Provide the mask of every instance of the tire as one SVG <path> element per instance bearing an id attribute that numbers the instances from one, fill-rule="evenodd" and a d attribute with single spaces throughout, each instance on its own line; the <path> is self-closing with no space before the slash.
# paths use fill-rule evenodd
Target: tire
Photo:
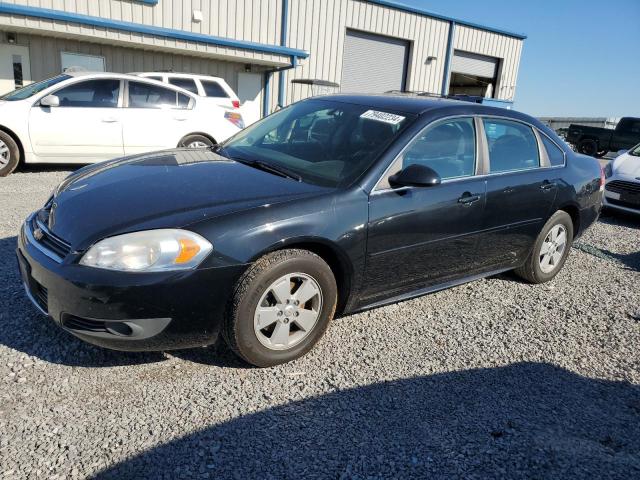
<path id="1" fill-rule="evenodd" d="M 211 139 L 203 135 L 196 134 L 192 134 L 184 137 L 179 143 L 178 147 L 195 148 L 205 148 L 213 146 L 216 143 Z"/>
<path id="2" fill-rule="evenodd" d="M 531 283 L 537 284 L 547 282 L 553 279 L 562 268 L 570 251 L 574 235 L 572 219 L 565 211 L 557 211 L 545 224 L 537 238 L 531 253 L 524 264 L 514 271 L 517 275 Z M 565 238 L 564 247 L 560 253 L 560 247 L 553 247 L 554 242 L 548 240 L 554 236 L 551 232 L 555 230 L 556 232 L 565 233 Z M 550 263 L 545 266 L 545 260 L 546 254 L 543 254 L 543 245 L 545 249 L 554 248 L 548 252 L 555 252 L 561 254 L 554 258 Z"/>
<path id="3" fill-rule="evenodd" d="M 14 139 L 4 131 L 0 131 L 0 177 L 5 177 L 10 174 L 16 169 L 20 162 L 20 150 Z"/>
<path id="4" fill-rule="evenodd" d="M 603 158 L 608 152 L 608 150 L 602 150 L 597 152 L 596 151 L 595 157 L 598 158 Z"/>
<path id="5" fill-rule="evenodd" d="M 267 367 L 289 362 L 306 354 L 322 337 L 334 315 L 337 301 L 337 288 L 334 276 L 328 264 L 313 252 L 297 249 L 289 249 L 270 253 L 260 258 L 245 272 L 236 285 L 222 331 L 225 341 L 238 356 L 254 366 Z M 312 293 L 314 295 L 300 305 L 296 305 L 296 297 L 305 298 Z"/>
<path id="6" fill-rule="evenodd" d="M 598 145 L 596 141 L 591 139 L 581 140 L 577 149 L 579 153 L 590 156 L 595 156 L 598 151 Z"/>

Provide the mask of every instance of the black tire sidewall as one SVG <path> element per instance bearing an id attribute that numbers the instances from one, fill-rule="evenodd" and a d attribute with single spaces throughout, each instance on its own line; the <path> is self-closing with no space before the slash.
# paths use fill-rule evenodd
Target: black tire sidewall
<path id="1" fill-rule="evenodd" d="M 192 135 L 188 135 L 182 139 L 179 146 L 187 148 L 189 144 L 195 141 L 200 141 L 209 145 L 209 146 L 213 146 L 215 143 L 209 138 L 202 135 L 194 134 L 190 134 Z"/>
<path id="2" fill-rule="evenodd" d="M 596 141 L 594 140 L 584 140 L 580 142 L 578 149 L 579 152 L 585 155 L 592 156 L 596 155 L 598 150 L 598 146 Z M 587 146 L 586 150 L 588 150 L 591 152 L 583 151 Z"/>
<path id="3" fill-rule="evenodd" d="M 572 246 L 574 234 L 573 223 L 570 216 L 565 211 L 558 211 L 550 218 L 541 231 L 536 241 L 530 258 L 532 270 L 537 281 L 541 283 L 552 280 L 563 268 Z M 540 267 L 539 254 L 541 247 L 550 230 L 558 224 L 564 225 L 567 233 L 567 243 L 560 264 L 549 273 L 543 272 Z"/>
<path id="4" fill-rule="evenodd" d="M 290 361 L 303 355 L 311 349 L 323 335 L 335 313 L 337 297 L 337 289 L 334 277 L 328 265 L 318 257 L 312 256 L 296 257 L 294 256 L 270 267 L 256 275 L 242 294 L 233 313 L 233 320 L 235 324 L 236 346 L 242 356 L 250 363 L 257 366 L 272 366 Z M 317 322 L 311 333 L 292 348 L 287 350 L 271 350 L 260 343 L 254 331 L 254 316 L 257 305 L 265 291 L 275 280 L 288 273 L 302 272 L 312 277 L 319 284 L 322 294 L 322 301 L 321 312 Z"/>
<path id="5" fill-rule="evenodd" d="M 0 168 L 0 177 L 4 177 L 8 175 L 14 171 L 17 167 L 20 161 L 20 151 L 18 146 L 14 139 L 10 135 L 0 130 L 0 139 L 6 144 L 9 149 L 10 153 L 10 158 L 9 163 L 5 166 Z"/>

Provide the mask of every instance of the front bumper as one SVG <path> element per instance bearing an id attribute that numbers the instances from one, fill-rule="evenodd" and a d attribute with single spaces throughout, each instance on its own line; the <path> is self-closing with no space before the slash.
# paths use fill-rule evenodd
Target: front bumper
<path id="1" fill-rule="evenodd" d="M 639 180 L 615 174 L 606 181 L 603 201 L 603 205 L 608 208 L 635 214 L 640 214 L 640 184 Z"/>
<path id="2" fill-rule="evenodd" d="M 146 273 L 124 273 L 86 267 L 78 264 L 79 254 L 70 253 L 60 261 L 47 254 L 32 235 L 29 218 L 23 226 L 18 239 L 17 257 L 27 296 L 41 312 L 49 316 L 62 328 L 85 341 L 108 348 L 133 351 L 177 349 L 207 345 L 216 342 L 234 284 L 247 266 L 243 265 L 176 272 Z"/>

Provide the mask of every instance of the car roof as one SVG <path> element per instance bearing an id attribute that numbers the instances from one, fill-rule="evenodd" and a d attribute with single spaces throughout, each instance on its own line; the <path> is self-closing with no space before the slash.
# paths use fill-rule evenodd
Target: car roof
<path id="1" fill-rule="evenodd" d="M 163 75 L 182 78 L 190 78 L 209 79 L 219 81 L 224 81 L 223 78 L 205 74 L 197 74 L 181 72 L 155 71 L 148 71 L 144 72 L 131 72 L 130 75 L 140 76 L 143 75 L 154 75 L 163 76 Z"/>
<path id="2" fill-rule="evenodd" d="M 480 114 L 506 117 L 531 123 L 537 126 L 541 125 L 538 120 L 520 112 L 504 108 L 494 107 L 466 101 L 435 97 L 421 96 L 413 94 L 389 93 L 385 94 L 360 95 L 356 94 L 337 94 L 321 96 L 311 98 L 340 102 L 356 104 L 369 107 L 406 113 L 416 115 L 420 115 L 424 113 L 441 111 L 443 115 L 448 113 L 455 114 L 459 113 L 472 114 Z"/>
<path id="3" fill-rule="evenodd" d="M 197 98 L 197 95 L 185 89 L 171 84 L 167 84 L 150 78 L 142 77 L 130 74 L 126 74 L 111 72 L 73 71 L 67 71 L 62 74 L 75 78 L 81 78 L 85 77 L 92 78 L 117 78 L 127 80 L 138 81 L 136 82 L 142 81 L 162 86 L 162 87 L 178 91 L 187 95 L 193 98 Z"/>

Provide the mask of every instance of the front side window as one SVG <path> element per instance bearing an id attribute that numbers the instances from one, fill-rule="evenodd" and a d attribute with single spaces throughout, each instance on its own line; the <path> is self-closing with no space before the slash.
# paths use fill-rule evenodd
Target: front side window
<path id="1" fill-rule="evenodd" d="M 155 85 L 139 82 L 129 82 L 129 107 L 134 108 L 178 108 L 178 92 L 170 89 Z M 185 108 L 181 103 L 179 108 Z"/>
<path id="2" fill-rule="evenodd" d="M 0 100 L 9 101 L 15 101 L 27 99 L 40 92 L 56 84 L 69 79 L 73 77 L 64 74 L 37 82 L 10 92 L 1 97 Z"/>
<path id="3" fill-rule="evenodd" d="M 198 94 L 198 90 L 196 84 L 194 80 L 189 78 L 169 77 L 169 83 L 173 85 L 187 90 L 193 93 Z"/>
<path id="4" fill-rule="evenodd" d="M 544 134 L 540 134 L 540 137 L 545 148 L 550 162 L 550 166 L 563 166 L 565 161 L 564 156 L 564 152 L 553 142 Z"/>
<path id="5" fill-rule="evenodd" d="M 537 141 L 531 127 L 518 122 L 500 119 L 484 118 L 483 122 L 488 143 L 490 166 L 490 173 L 496 173 L 529 169 L 540 167 L 540 162 Z"/>
<path id="6" fill-rule="evenodd" d="M 459 118 L 436 123 L 425 128 L 408 146 L 401 156 L 400 162 L 390 175 L 413 164 L 423 165 L 432 168 L 444 180 L 448 179 L 471 176 L 475 175 L 476 144 L 474 122 L 472 118 Z"/>
<path id="7" fill-rule="evenodd" d="M 218 82 L 205 80 L 200 80 L 207 97 L 215 97 L 228 98 L 229 96 L 223 88 Z"/>
<path id="8" fill-rule="evenodd" d="M 367 170 L 398 135 L 415 117 L 406 113 L 382 111 L 363 105 L 321 100 L 312 100 L 294 104 L 279 111 L 240 132 L 225 143 L 220 151 L 222 155 L 249 161 L 259 161 L 294 172 L 307 182 L 332 187 L 348 186 Z"/>
<path id="9" fill-rule="evenodd" d="M 78 82 L 59 90 L 53 93 L 60 99 L 60 107 L 95 108 L 116 108 L 118 104 L 118 100 L 120 88 L 120 80 L 110 79 L 101 79 Z"/>

